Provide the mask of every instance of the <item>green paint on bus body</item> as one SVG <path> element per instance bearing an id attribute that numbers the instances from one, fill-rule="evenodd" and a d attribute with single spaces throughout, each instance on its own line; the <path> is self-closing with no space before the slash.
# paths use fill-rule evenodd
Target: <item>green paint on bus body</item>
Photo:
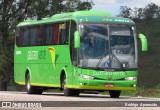
<path id="1" fill-rule="evenodd" d="M 142 44 L 142 51 L 148 51 L 148 46 L 146 36 L 140 33 L 139 36 L 140 39 Z"/>
<path id="2" fill-rule="evenodd" d="M 50 87 L 60 87 L 61 79 L 61 73 L 65 72 L 67 86 L 68 88 L 94 90 L 135 90 L 137 82 L 137 79 L 129 80 L 124 79 L 130 77 L 135 77 L 139 74 L 137 70 L 133 70 L 123 71 L 124 70 L 114 71 L 85 69 L 80 68 L 73 64 L 71 60 L 71 55 L 70 49 L 71 49 L 70 45 L 55 45 L 33 46 L 24 46 L 20 47 L 15 44 L 14 59 L 14 76 L 15 82 L 21 85 L 25 85 L 25 79 L 26 73 L 27 71 L 30 75 L 30 81 L 31 85 L 35 86 Z M 96 11 L 79 11 L 75 12 L 66 14 L 59 14 L 55 15 L 50 18 L 44 19 L 37 21 L 28 21 L 28 20 L 21 23 L 17 26 L 18 28 L 23 27 L 33 26 L 45 24 L 56 23 L 73 20 L 77 24 L 82 22 L 103 23 L 120 24 L 135 25 L 135 24 L 132 20 L 124 18 L 113 17 L 108 13 Z M 103 86 L 106 84 L 112 84 L 115 86 L 112 88 Z M 67 41 L 71 44 L 71 40 Z M 79 43 L 75 46 L 79 47 Z"/>

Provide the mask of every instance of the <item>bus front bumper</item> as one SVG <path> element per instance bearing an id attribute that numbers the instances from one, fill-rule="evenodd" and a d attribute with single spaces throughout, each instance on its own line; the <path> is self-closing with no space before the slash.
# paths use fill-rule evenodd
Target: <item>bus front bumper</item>
<path id="1" fill-rule="evenodd" d="M 136 88 L 137 80 L 120 80 L 120 81 L 118 80 L 114 81 L 98 80 L 93 80 L 81 79 L 77 85 L 67 85 L 67 88 L 79 89 L 90 90 L 107 90 L 105 91 L 110 90 L 136 90 Z M 110 87 L 111 86 L 107 86 L 107 87 L 104 85 L 114 85 Z"/>

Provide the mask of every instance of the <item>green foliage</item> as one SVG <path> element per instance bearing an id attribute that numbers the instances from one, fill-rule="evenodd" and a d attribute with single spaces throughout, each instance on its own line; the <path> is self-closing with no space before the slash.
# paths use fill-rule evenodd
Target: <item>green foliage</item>
<path id="1" fill-rule="evenodd" d="M 153 17 L 157 16 L 157 13 L 158 15 L 160 11 L 158 10 L 159 8 L 156 4 L 152 3 L 148 4 L 144 9 L 144 13 L 143 11 L 144 15 L 144 18 L 148 19 L 155 18 Z"/>
<path id="2" fill-rule="evenodd" d="M 90 10 L 94 4 L 93 3 L 92 1 L 89 2 L 88 0 L 84 1 L 86 0 L 80 1 L 82 0 L 40 0 L 42 1 L 36 0 L 32 0 L 31 6 L 29 7 L 28 12 L 30 13 L 27 13 L 27 17 L 31 19 L 39 19 L 43 18 L 47 16 L 52 16 L 52 15 L 64 12 L 72 12 L 78 10 Z"/>
<path id="3" fill-rule="evenodd" d="M 160 70 L 160 58 L 159 54 L 160 46 L 159 48 L 160 36 L 160 30 L 159 32 L 160 26 L 160 19 L 152 19 L 150 20 L 139 20 L 135 21 L 137 25 L 137 30 L 142 33 L 145 34 L 148 40 L 148 52 L 141 52 L 140 47 L 140 42 L 139 45 L 139 70 L 138 83 L 140 86 L 144 86 L 145 88 L 154 87 L 158 85 L 160 81 L 160 74 L 159 76 Z"/>
<path id="4" fill-rule="evenodd" d="M 137 97 L 141 97 L 139 98 L 143 97 L 146 97 L 159 98 L 160 94 L 160 89 L 153 88 L 151 89 L 146 89 L 142 87 L 138 87 L 136 91 L 122 91 L 122 96 L 126 96 Z"/>
<path id="5" fill-rule="evenodd" d="M 143 97 L 147 97 L 158 98 L 160 97 L 160 90 L 159 86 L 157 86 L 153 88 L 146 88 L 142 86 L 140 87 L 136 87 L 138 88 L 134 91 L 123 91 L 121 92 L 121 96 L 138 97 L 141 98 Z M 108 91 L 104 92 L 99 93 L 101 94 L 106 95 L 109 95 Z"/>

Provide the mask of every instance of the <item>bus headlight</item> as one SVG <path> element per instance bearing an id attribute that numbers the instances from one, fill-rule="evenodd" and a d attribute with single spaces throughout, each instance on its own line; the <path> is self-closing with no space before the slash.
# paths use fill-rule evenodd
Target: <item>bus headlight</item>
<path id="1" fill-rule="evenodd" d="M 137 80 L 137 76 L 133 77 L 128 77 L 124 79 L 126 80 Z"/>
<path id="2" fill-rule="evenodd" d="M 81 74 L 80 73 L 80 77 L 86 79 L 94 79 L 94 77 L 92 76 Z"/>

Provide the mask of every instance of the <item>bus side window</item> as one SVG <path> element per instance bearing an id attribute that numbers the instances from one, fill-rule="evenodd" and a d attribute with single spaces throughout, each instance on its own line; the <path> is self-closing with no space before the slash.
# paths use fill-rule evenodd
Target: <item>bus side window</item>
<path id="1" fill-rule="evenodd" d="M 52 44 L 58 44 L 59 42 L 58 36 L 59 34 L 59 29 L 58 24 L 53 24 L 53 30 L 52 34 L 53 32 L 52 40 Z"/>
<path id="2" fill-rule="evenodd" d="M 60 23 L 59 26 L 59 43 L 62 44 L 68 44 L 69 30 L 69 22 L 64 22 L 66 23 Z"/>
<path id="3" fill-rule="evenodd" d="M 52 26 L 51 25 L 47 25 L 45 28 L 45 42 L 46 40 L 45 44 L 47 45 L 50 45 L 52 40 Z"/>
<path id="4" fill-rule="evenodd" d="M 28 43 L 29 39 L 29 29 L 27 28 L 25 29 L 24 29 L 23 42 L 23 46 L 27 46 L 29 42 Z"/>
<path id="5" fill-rule="evenodd" d="M 36 45 L 36 28 L 35 27 L 31 29 L 30 44 L 32 46 Z"/>
<path id="6" fill-rule="evenodd" d="M 38 40 L 37 38 L 38 43 L 39 44 L 36 44 L 40 46 L 44 44 L 44 27 L 40 26 L 39 30 L 38 33 L 39 31 L 38 36 Z"/>
<path id="7" fill-rule="evenodd" d="M 38 45 L 38 41 L 40 33 L 40 30 L 37 25 L 36 36 L 36 45 Z"/>
<path id="8" fill-rule="evenodd" d="M 24 32 L 23 28 L 17 28 L 16 33 L 16 42 L 17 46 L 22 46 L 22 44 L 23 40 L 22 42 Z"/>

